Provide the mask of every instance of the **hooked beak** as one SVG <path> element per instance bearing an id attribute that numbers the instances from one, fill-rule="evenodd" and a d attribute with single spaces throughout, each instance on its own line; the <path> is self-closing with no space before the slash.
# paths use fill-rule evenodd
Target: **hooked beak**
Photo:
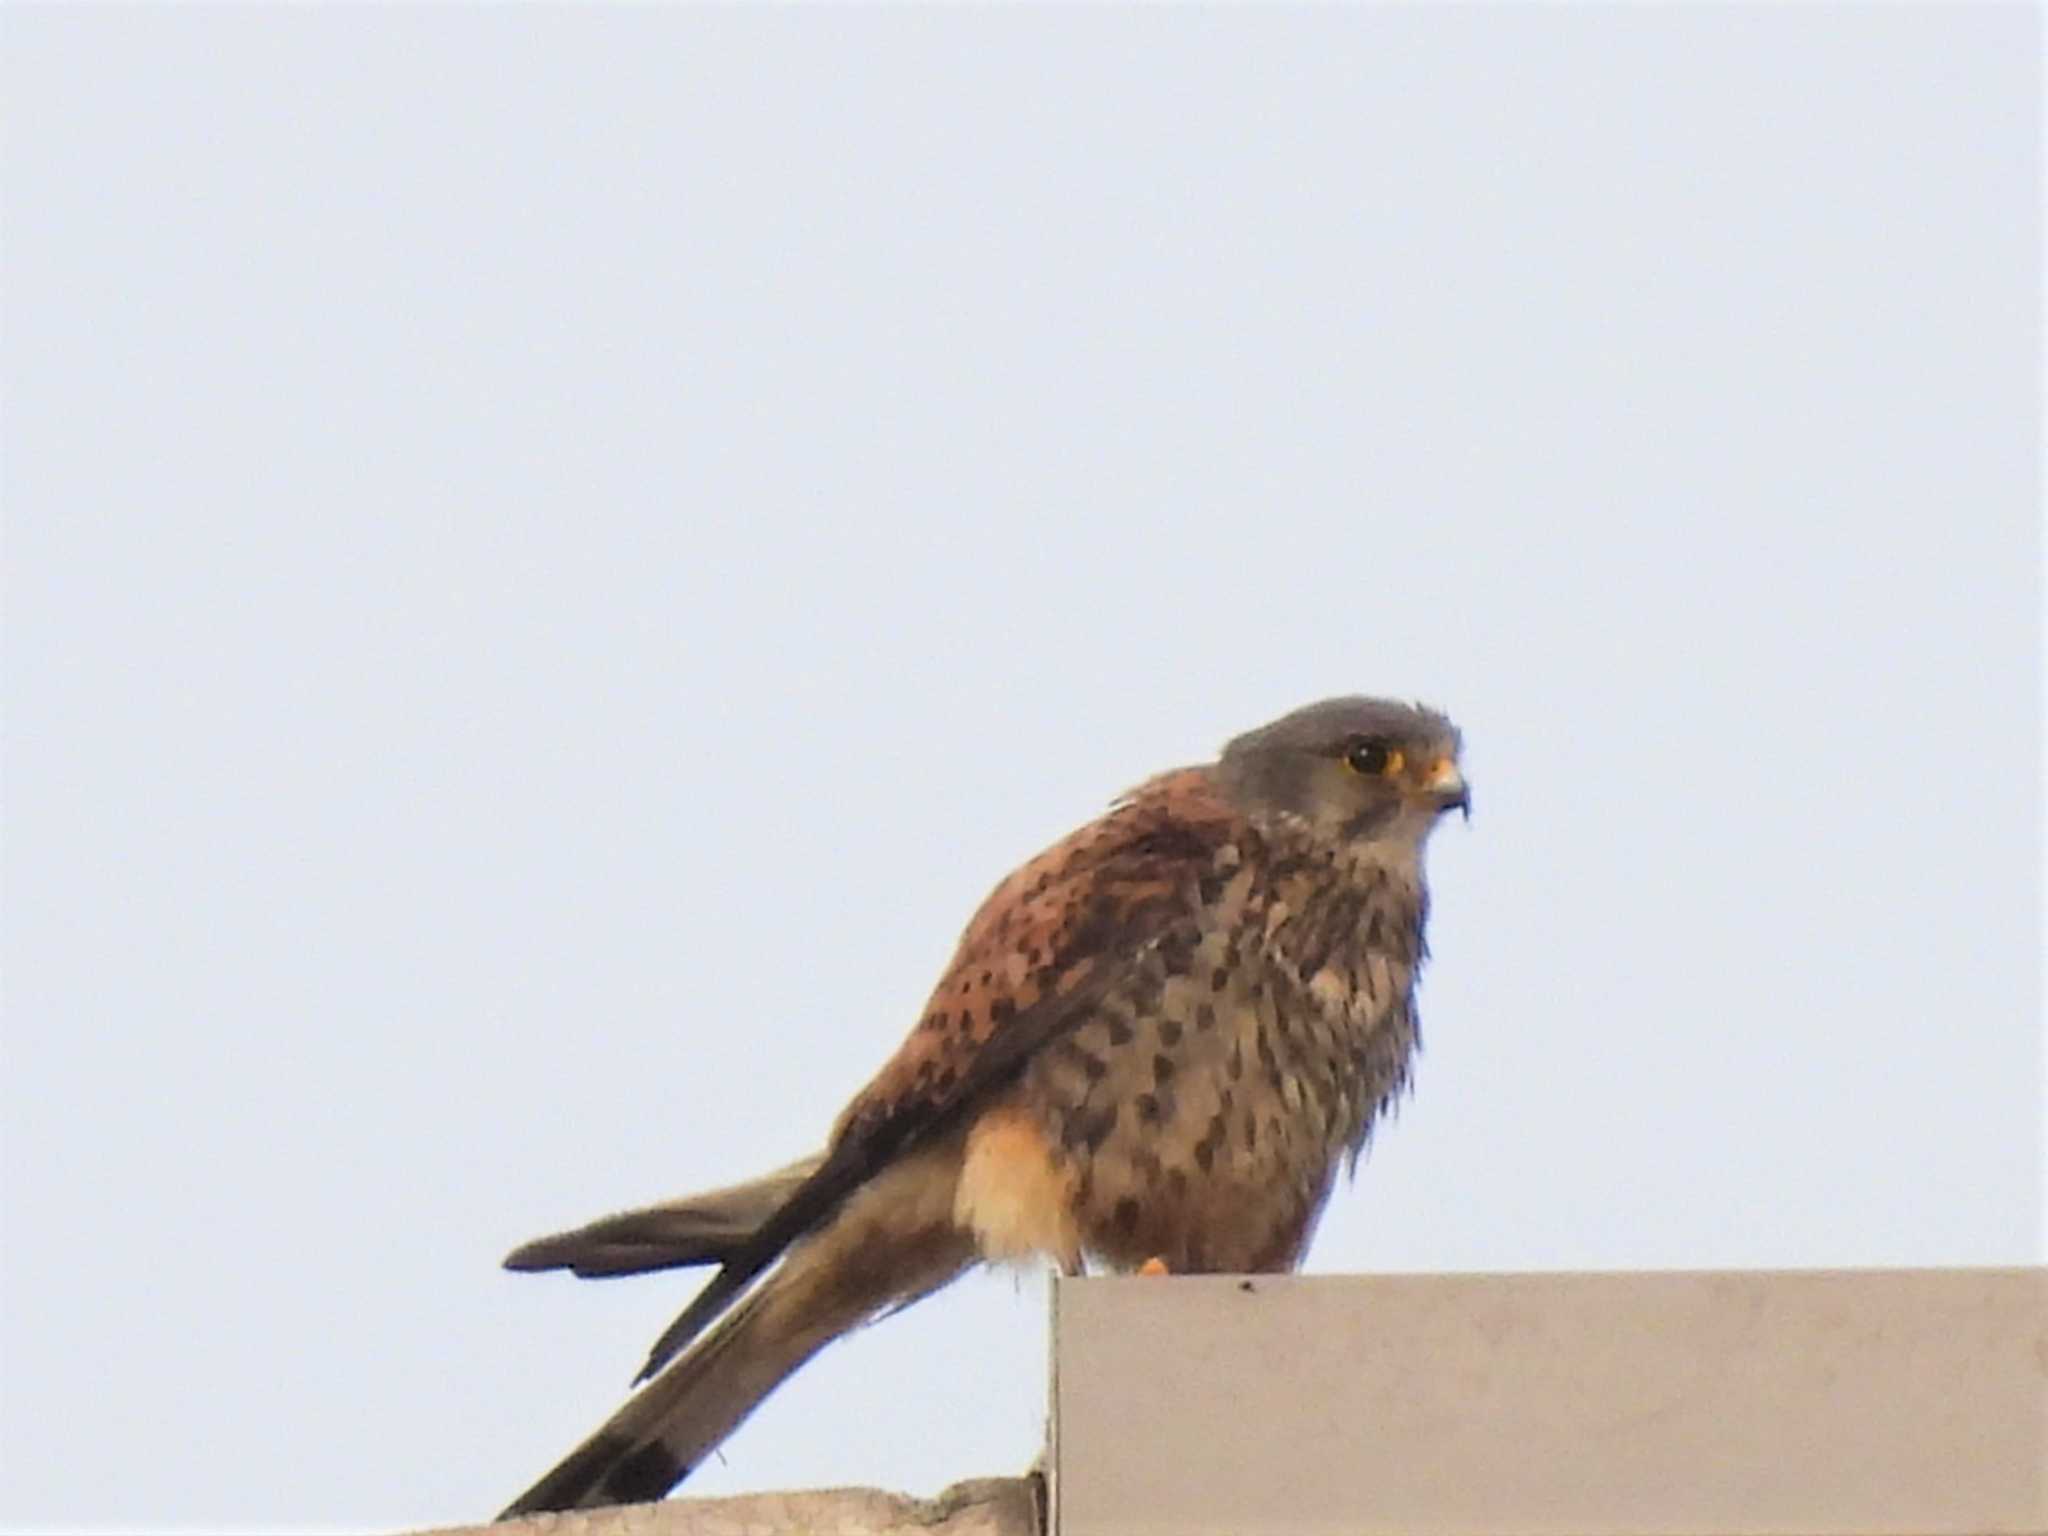
<path id="1" fill-rule="evenodd" d="M 1423 786 L 1439 812 L 1458 809 L 1469 823 L 1471 811 L 1470 790 L 1454 759 L 1447 755 L 1441 758 L 1432 766 Z"/>

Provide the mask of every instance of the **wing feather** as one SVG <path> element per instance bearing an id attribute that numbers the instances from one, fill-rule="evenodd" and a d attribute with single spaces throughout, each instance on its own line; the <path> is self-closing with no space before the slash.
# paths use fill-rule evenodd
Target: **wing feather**
<path id="1" fill-rule="evenodd" d="M 756 1231 L 724 1256 L 722 1267 L 655 1343 L 638 1379 L 646 1380 L 754 1284 L 792 1242 L 820 1226 L 857 1188 L 914 1145 L 945 1129 L 1012 1079 L 1038 1049 L 1078 1021 L 1112 980 L 1179 920 L 1196 921 L 1199 882 L 1228 851 L 1242 825 L 1204 768 L 1162 774 L 1007 877 L 977 910 L 920 1020 L 898 1051 L 840 1117 L 825 1158 Z"/>

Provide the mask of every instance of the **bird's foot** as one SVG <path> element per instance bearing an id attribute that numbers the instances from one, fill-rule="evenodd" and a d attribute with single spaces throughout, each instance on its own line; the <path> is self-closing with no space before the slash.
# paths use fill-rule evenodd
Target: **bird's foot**
<path id="1" fill-rule="evenodd" d="M 1169 1268 L 1163 1258 L 1155 1256 L 1145 1261 L 1135 1272 L 1142 1276 L 1165 1276 L 1170 1274 Z"/>

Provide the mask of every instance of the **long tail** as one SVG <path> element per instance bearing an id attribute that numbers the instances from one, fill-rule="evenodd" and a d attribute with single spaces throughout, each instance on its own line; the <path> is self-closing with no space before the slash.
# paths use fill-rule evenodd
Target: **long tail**
<path id="1" fill-rule="evenodd" d="M 650 1500 L 666 1494 L 728 1436 L 779 1383 L 834 1338 L 884 1313 L 915 1301 L 953 1279 L 978 1257 L 971 1239 L 951 1219 L 957 1160 L 930 1155 L 905 1158 L 877 1175 L 820 1228 L 792 1245 L 782 1259 L 710 1328 L 641 1387 L 611 1419 L 509 1506 L 499 1518 Z M 614 1249 L 602 1242 L 589 1252 L 608 1256 Z"/>
<path id="2" fill-rule="evenodd" d="M 504 1261 L 504 1267 L 518 1271 L 567 1269 L 584 1278 L 610 1277 L 722 1262 L 781 1208 L 823 1160 L 820 1154 L 748 1182 L 665 1203 L 602 1218 L 575 1229 L 539 1238 L 518 1247 Z"/>

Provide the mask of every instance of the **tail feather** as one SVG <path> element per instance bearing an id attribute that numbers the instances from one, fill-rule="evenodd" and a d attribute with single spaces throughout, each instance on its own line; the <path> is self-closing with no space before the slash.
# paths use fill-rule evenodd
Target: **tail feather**
<path id="1" fill-rule="evenodd" d="M 670 1369 L 641 1389 L 614 1415 L 501 1513 L 500 1520 L 543 1511 L 562 1511 L 661 1498 L 750 1411 L 782 1377 L 802 1363 L 802 1357 L 779 1359 L 789 1351 L 771 1352 L 761 1334 L 760 1318 L 771 1291 L 766 1285 L 732 1311 L 722 1325 Z M 775 1379 L 763 1382 L 756 1378 L 772 1371 Z"/>
<path id="2" fill-rule="evenodd" d="M 955 1165 L 908 1159 L 865 1188 L 823 1227 L 792 1245 L 779 1263 L 740 1297 L 717 1322 L 643 1385 L 614 1416 L 509 1506 L 500 1519 L 537 1512 L 591 1508 L 660 1498 L 699 1465 L 784 1379 L 832 1340 L 874 1318 L 921 1298 L 949 1282 L 978 1257 L 971 1238 L 950 1219 Z"/>
<path id="3" fill-rule="evenodd" d="M 602 1278 L 722 1262 L 758 1231 L 815 1169 L 822 1158 L 805 1159 L 758 1179 L 674 1201 L 608 1216 L 574 1229 L 538 1238 L 515 1249 L 504 1261 L 505 1268 L 517 1271 L 570 1270 L 582 1278 Z"/>

